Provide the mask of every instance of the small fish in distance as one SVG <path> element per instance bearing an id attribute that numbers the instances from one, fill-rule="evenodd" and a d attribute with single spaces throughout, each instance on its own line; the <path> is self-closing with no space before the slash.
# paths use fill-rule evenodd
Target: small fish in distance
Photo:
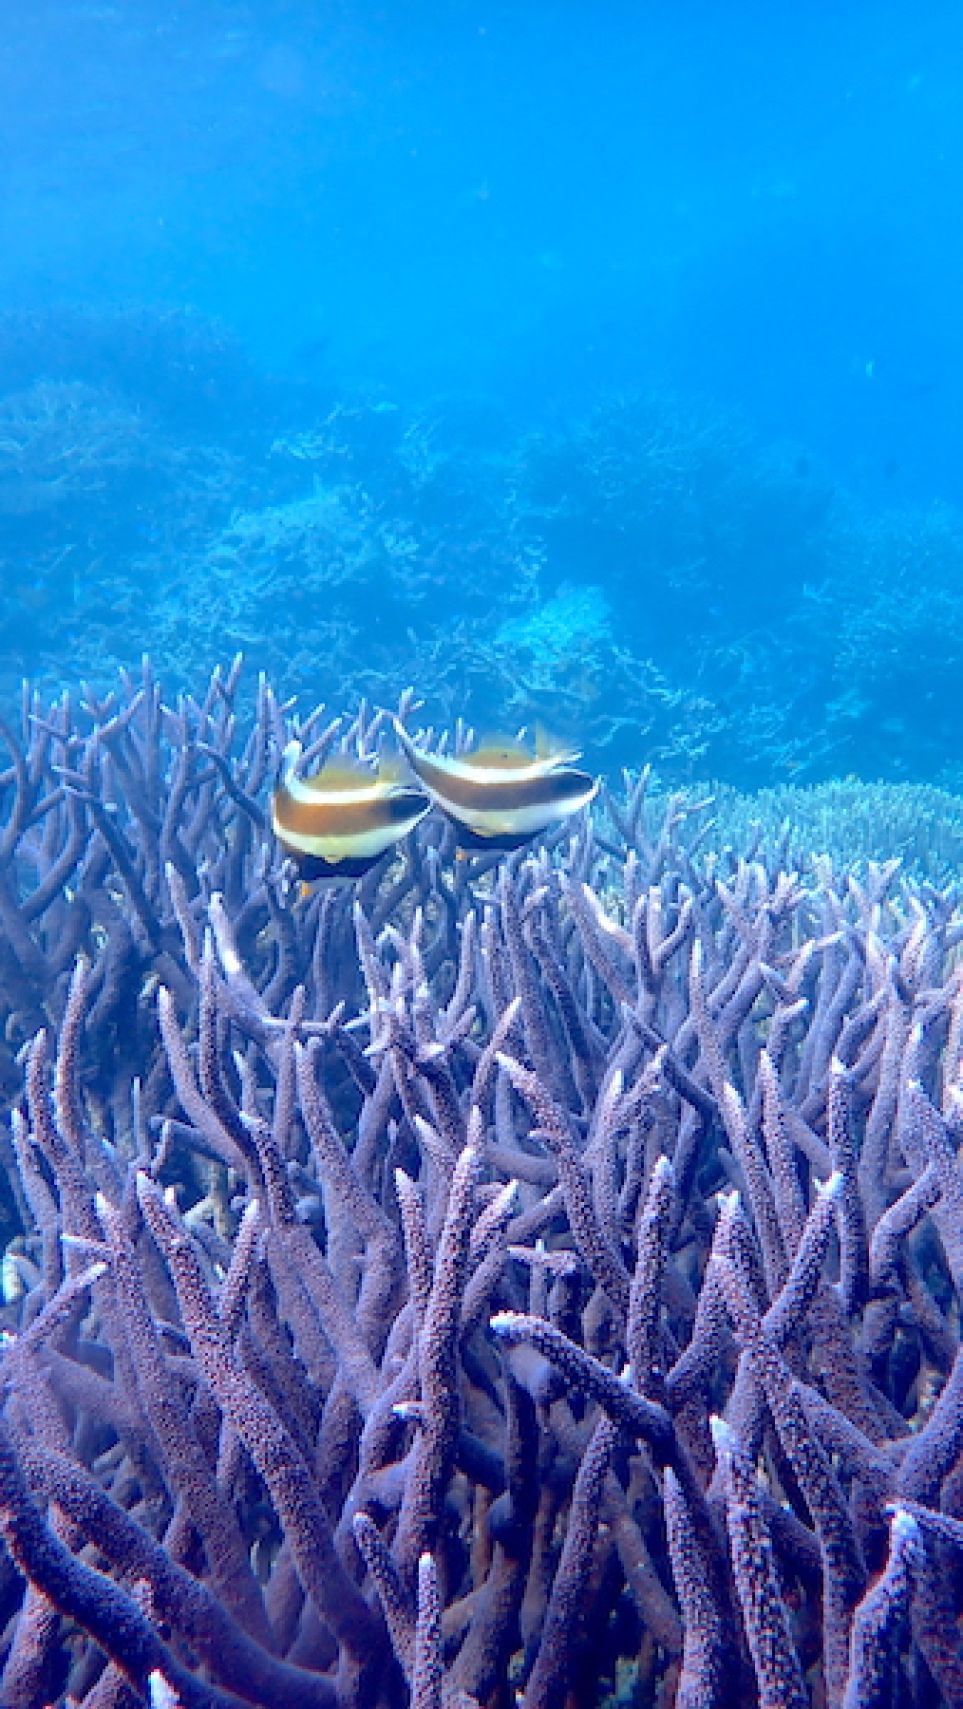
<path id="1" fill-rule="evenodd" d="M 344 756 L 328 761 L 313 777 L 299 777 L 297 768 L 301 753 L 300 743 L 292 742 L 284 750 L 281 778 L 271 802 L 271 822 L 275 837 L 294 863 L 301 881 L 309 882 L 324 878 L 357 878 L 369 870 L 389 848 L 411 832 L 430 809 L 430 798 L 403 778 L 400 767 L 381 759 L 375 771 Z"/>
<path id="2" fill-rule="evenodd" d="M 598 779 L 571 766 L 579 752 L 539 740 L 534 753 L 514 739 L 498 738 L 459 755 L 433 754 L 417 746 L 396 720 L 395 733 L 416 778 L 455 827 L 460 851 L 511 851 L 586 806 L 597 793 Z"/>

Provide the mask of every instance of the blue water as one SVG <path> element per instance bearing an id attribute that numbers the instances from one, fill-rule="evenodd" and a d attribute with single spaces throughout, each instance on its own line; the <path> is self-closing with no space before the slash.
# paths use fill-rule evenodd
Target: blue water
<path id="1" fill-rule="evenodd" d="M 436 724 L 466 715 L 499 729 L 538 717 L 581 739 L 601 769 L 653 758 L 668 776 L 752 784 L 844 774 L 960 784 L 958 689 L 963 653 L 963 422 L 963 14 L 952 4 L 416 4 L 7 1 L 0 26 L 0 691 L 7 703 L 24 672 L 51 690 L 85 676 L 104 686 L 148 646 L 171 685 L 193 687 L 237 648 L 308 702 L 390 701 L 413 680 Z"/>

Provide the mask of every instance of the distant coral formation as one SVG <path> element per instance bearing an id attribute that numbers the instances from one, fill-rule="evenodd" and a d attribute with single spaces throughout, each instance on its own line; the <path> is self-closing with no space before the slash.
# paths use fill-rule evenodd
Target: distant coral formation
<path id="1" fill-rule="evenodd" d="M 259 376 L 224 330 L 180 310 L 64 311 L 0 316 L 0 527 L 0 693 L 9 698 L 24 674 L 55 688 L 81 676 L 100 684 L 147 649 L 183 688 L 227 649 L 250 647 L 284 690 L 390 700 L 417 679 L 435 720 L 555 717 L 602 753 L 609 768 L 637 763 L 640 746 L 680 783 L 709 775 L 750 786 L 849 773 L 961 786 L 956 693 L 963 661 L 963 523 L 950 507 L 873 514 L 793 449 L 764 447 L 737 422 L 671 394 L 610 398 L 579 414 L 543 420 L 508 415 L 483 401 L 449 399 L 412 406 L 382 393 Z"/>
<path id="2" fill-rule="evenodd" d="M 963 797 L 923 784 L 866 783 L 856 778 L 844 778 L 806 787 L 784 785 L 746 795 L 718 785 L 708 792 L 709 823 L 699 833 L 702 846 L 751 858 L 758 849 L 808 873 L 818 870 L 821 859 L 834 871 L 841 867 L 864 870 L 869 866 L 896 860 L 904 872 L 938 885 L 957 884 L 963 868 Z"/>
<path id="3" fill-rule="evenodd" d="M 187 1709 L 442 1709 L 631 1705 L 949 1709 L 963 1701 L 962 1001 L 960 889 L 818 846 L 817 862 L 784 859 L 791 831 L 743 828 L 744 803 L 648 795 L 645 777 L 579 824 L 505 859 L 456 860 L 446 821 L 434 815 L 359 884 L 294 891 L 266 828 L 266 794 L 290 736 L 311 753 L 375 751 L 390 721 L 366 711 L 349 724 L 282 705 L 266 678 L 247 707 L 234 669 L 172 704 L 148 665 L 115 696 L 48 703 L 25 691 L 20 719 L 0 727 L 9 762 L 0 776 L 0 968 L 4 1249 L 0 1507 L 1 1701 L 22 1708 L 171 1704 Z"/>

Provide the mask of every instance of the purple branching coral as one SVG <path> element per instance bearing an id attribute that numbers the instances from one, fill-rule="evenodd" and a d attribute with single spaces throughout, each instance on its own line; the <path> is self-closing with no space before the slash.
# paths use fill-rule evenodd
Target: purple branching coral
<path id="1" fill-rule="evenodd" d="M 265 790 L 292 734 L 315 759 L 338 744 L 373 751 L 387 720 L 363 712 L 350 728 L 296 717 L 264 684 L 244 725 L 236 669 L 170 710 L 148 668 L 114 703 L 25 704 L 0 781 L 0 972 L 5 1240 L 0 1454 L 3 1705 L 298 1709 L 568 1709 L 617 1704 L 926 1709 L 963 1703 L 962 986 L 958 897 L 872 867 L 864 878 L 784 870 L 776 853 L 707 859 L 683 833 L 688 806 L 634 795 L 568 834 L 500 861 L 456 862 L 448 828 L 434 817 L 359 884 L 294 895 L 265 829 Z"/>

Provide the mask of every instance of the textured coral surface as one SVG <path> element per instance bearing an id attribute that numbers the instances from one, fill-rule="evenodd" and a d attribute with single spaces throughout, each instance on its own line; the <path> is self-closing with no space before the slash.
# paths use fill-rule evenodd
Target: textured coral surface
<path id="1" fill-rule="evenodd" d="M 263 682 L 250 710 L 233 673 L 215 676 L 203 701 L 166 706 L 148 667 L 111 702 L 45 707 L 27 697 L 0 782 L 0 976 L 5 1234 L 0 1491 L 3 1704 L 378 1709 L 404 1704 L 589 1709 L 594 1705 L 931 1707 L 963 1703 L 963 1374 L 959 1321 L 963 1266 L 963 1000 L 958 893 L 885 864 L 787 863 L 788 833 L 713 851 L 699 804 L 646 798 L 644 782 L 579 827 L 504 860 L 460 861 L 436 816 L 358 885 L 296 892 L 264 827 L 265 800 L 284 741 L 295 732 L 315 759 L 338 744 L 372 752 L 388 720 L 363 714 L 351 727 L 294 717 Z"/>

